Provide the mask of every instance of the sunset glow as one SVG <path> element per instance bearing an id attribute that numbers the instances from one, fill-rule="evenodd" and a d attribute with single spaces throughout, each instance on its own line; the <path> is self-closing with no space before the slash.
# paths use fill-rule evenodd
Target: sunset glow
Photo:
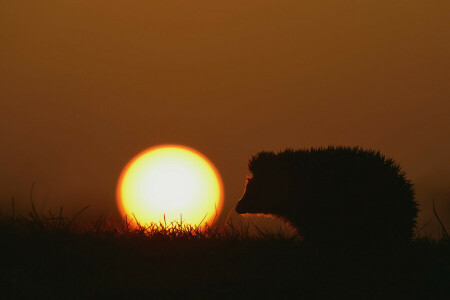
<path id="1" fill-rule="evenodd" d="M 132 219 L 136 218 L 140 223 L 147 224 L 151 222 L 164 222 L 164 215 L 167 222 L 183 220 L 183 224 L 202 225 L 213 220 L 221 211 L 223 199 L 223 190 L 220 175 L 210 161 L 195 150 L 183 146 L 173 145 L 163 145 L 146 150 L 138 155 L 124 168 L 119 181 L 117 191 L 117 197 L 118 205 L 122 215 Z"/>

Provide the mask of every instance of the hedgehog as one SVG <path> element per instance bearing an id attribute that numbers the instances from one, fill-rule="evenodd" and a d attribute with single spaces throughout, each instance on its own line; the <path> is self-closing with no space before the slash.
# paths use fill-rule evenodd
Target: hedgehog
<path id="1" fill-rule="evenodd" d="M 304 241 L 314 243 L 337 243 L 341 242 L 352 243 L 407 243 L 411 241 L 416 224 L 418 206 L 414 196 L 414 187 L 411 181 L 407 179 L 405 173 L 395 161 L 374 150 L 365 150 L 359 147 L 329 146 L 325 148 L 316 148 L 297 150 L 287 149 L 281 152 L 260 152 L 250 159 L 248 165 L 250 173 L 247 180 L 244 194 L 235 208 L 238 214 L 257 214 L 270 215 L 283 219 L 296 228 Z"/>

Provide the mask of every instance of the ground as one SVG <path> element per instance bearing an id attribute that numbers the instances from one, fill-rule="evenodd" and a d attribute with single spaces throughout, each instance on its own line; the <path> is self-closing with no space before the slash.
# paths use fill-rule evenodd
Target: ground
<path id="1" fill-rule="evenodd" d="M 377 249 L 339 248 L 322 249 L 295 239 L 274 235 L 247 236 L 245 226 L 239 229 L 235 226 L 219 229 L 212 229 L 206 233 L 201 233 L 192 228 L 171 227 L 112 228 L 104 229 L 96 225 L 83 230 L 75 230 L 70 222 L 49 221 L 30 219 L 3 220 L 0 227 L 1 241 L 0 254 L 3 258 L 0 279 L 2 298 L 120 298 L 164 298 L 202 299 L 213 296 L 232 298 L 256 297 L 267 298 L 286 298 L 299 297 L 324 299 L 347 297 L 366 299 L 437 299 L 447 297 L 450 292 L 450 244 L 448 240 L 416 239 L 411 245 L 394 249 L 387 245 L 380 245 Z"/>

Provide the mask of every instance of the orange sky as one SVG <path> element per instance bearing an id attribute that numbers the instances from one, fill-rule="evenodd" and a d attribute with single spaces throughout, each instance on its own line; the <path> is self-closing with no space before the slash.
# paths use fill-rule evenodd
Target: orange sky
<path id="1" fill-rule="evenodd" d="M 9 208 L 10 197 L 14 193 L 18 207 L 29 209 L 29 188 L 36 181 L 36 200 L 49 208 L 63 206 L 69 213 L 90 204 L 92 214 L 100 213 L 118 215 L 115 199 L 115 185 L 122 169 L 133 156 L 146 148 L 163 143 L 182 144 L 195 148 L 211 159 L 222 174 L 225 188 L 225 212 L 233 207 L 243 192 L 248 157 L 260 150 L 276 150 L 333 144 L 356 145 L 378 149 L 399 161 L 416 185 L 417 196 L 422 205 L 421 223 L 431 218 L 430 203 L 435 198 L 440 213 L 450 228 L 450 6 L 449 0 L 285 1 L 174 1 L 96 1 L 44 1 L 0 0 L 0 198 L 4 208 Z"/>

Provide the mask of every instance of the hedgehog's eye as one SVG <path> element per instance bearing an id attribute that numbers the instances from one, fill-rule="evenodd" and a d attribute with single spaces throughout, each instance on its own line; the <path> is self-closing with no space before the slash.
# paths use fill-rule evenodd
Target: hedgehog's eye
<path id="1" fill-rule="evenodd" d="M 247 183 L 253 179 L 253 175 L 251 174 L 247 176 L 246 181 Z"/>

